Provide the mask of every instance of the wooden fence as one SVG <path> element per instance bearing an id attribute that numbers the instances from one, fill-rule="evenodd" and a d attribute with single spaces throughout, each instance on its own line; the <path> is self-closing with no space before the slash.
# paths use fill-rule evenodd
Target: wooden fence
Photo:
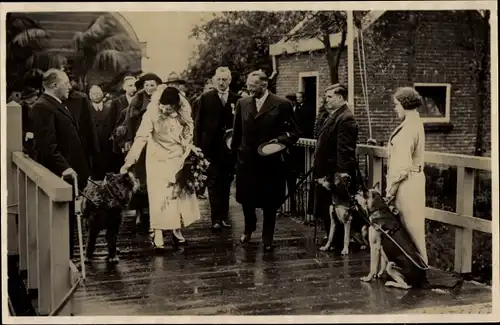
<path id="1" fill-rule="evenodd" d="M 38 314 L 48 316 L 67 294 L 71 287 L 71 274 L 69 252 L 69 203 L 72 199 L 72 187 L 62 179 L 28 157 L 22 151 L 21 107 L 13 102 L 7 105 L 7 175 L 8 193 L 7 198 L 9 210 L 8 219 L 8 249 L 9 255 L 19 255 L 19 269 L 27 273 L 27 289 L 38 293 Z M 64 308 L 58 315 L 69 315 L 69 308 Z"/>
<path id="2" fill-rule="evenodd" d="M 491 171 L 491 158 L 433 152 L 425 152 L 425 163 L 451 166 L 457 168 L 456 213 L 428 207 L 426 209 L 426 218 L 454 226 L 455 230 L 455 249 L 454 268 L 456 272 L 465 273 L 471 272 L 473 259 L 472 253 L 473 235 L 474 230 L 488 233 L 492 233 L 492 226 L 491 221 L 474 217 L 473 213 L 475 178 L 475 174 L 480 171 Z M 384 184 L 383 160 L 388 157 L 387 149 L 383 147 L 364 145 L 358 145 L 357 152 L 358 157 L 366 157 L 368 186 L 372 186 L 378 182 Z M 305 148 L 304 155 L 303 174 L 312 165 L 313 157 L 313 149 L 316 145 L 316 139 L 299 139 L 297 146 Z M 309 203 L 309 208 L 305 215 L 306 221 L 310 221 L 311 207 Z M 286 201 L 281 210 L 287 210 L 291 203 Z M 311 202 L 311 195 L 301 195 Z M 313 177 L 309 176 L 305 183 L 311 183 Z M 312 184 L 303 184 L 309 190 Z"/>

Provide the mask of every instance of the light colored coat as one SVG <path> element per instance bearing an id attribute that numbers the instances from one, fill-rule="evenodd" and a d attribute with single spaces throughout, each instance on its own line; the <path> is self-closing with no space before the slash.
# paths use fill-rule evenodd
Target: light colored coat
<path id="1" fill-rule="evenodd" d="M 408 231 L 421 255 L 425 262 L 428 263 L 425 239 L 425 176 L 423 171 L 424 165 L 425 139 L 425 134 L 423 124 L 417 111 L 408 110 L 404 120 L 394 131 L 389 138 L 388 147 L 389 154 L 387 180 L 387 192 L 400 177 L 404 178 L 399 185 L 395 200 L 395 204 L 401 215 L 401 221 Z"/>
<path id="2" fill-rule="evenodd" d="M 158 103 L 163 88 L 159 87 L 152 97 L 151 102 L 143 116 L 141 123 L 135 137 L 134 142 L 126 158 L 126 164 L 137 161 L 145 145 L 146 147 L 146 170 L 151 228 L 165 230 L 181 228 L 181 219 L 183 225 L 187 226 L 200 219 L 200 213 L 199 204 L 195 195 L 184 194 L 176 196 L 175 175 L 183 166 L 185 160 L 193 148 L 192 142 L 193 134 L 193 122 L 191 116 L 191 108 L 186 99 L 181 96 L 181 108 L 179 113 L 166 117 L 161 116 Z"/>

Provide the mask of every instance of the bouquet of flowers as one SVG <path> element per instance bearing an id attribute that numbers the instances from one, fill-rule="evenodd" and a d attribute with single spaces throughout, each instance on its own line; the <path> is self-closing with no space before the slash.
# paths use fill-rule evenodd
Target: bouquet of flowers
<path id="1" fill-rule="evenodd" d="M 184 163 L 183 167 L 176 175 L 176 184 L 178 187 L 180 192 L 183 192 L 189 194 L 193 194 L 203 188 L 206 182 L 207 178 L 207 171 L 209 166 L 209 162 L 204 156 L 200 148 L 196 148 L 190 152 Z"/>

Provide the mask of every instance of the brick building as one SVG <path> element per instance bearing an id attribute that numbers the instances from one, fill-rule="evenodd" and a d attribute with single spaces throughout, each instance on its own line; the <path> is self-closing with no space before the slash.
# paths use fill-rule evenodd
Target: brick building
<path id="1" fill-rule="evenodd" d="M 133 28 L 124 16 L 117 12 L 26 12 L 24 14 L 38 22 L 41 26 L 49 32 L 51 36 L 47 50 L 52 53 L 61 55 L 67 58 L 71 65 L 71 57 L 74 53 L 72 44 L 75 33 L 85 31 L 95 18 L 107 13 L 110 14 L 117 23 L 117 32 L 125 33 L 141 44 L 144 54 L 146 44 L 138 39 L 137 35 Z M 98 84 L 112 80 L 114 75 L 101 70 L 91 70 L 87 76 L 89 84 Z M 141 55 L 134 56 L 130 58 L 129 67 L 131 71 L 141 70 Z"/>
<path id="2" fill-rule="evenodd" d="M 472 31 L 479 29 L 484 22 L 479 11 L 371 11 L 366 18 L 362 30 L 365 58 L 369 109 L 371 120 L 373 136 L 377 141 L 386 143 L 391 132 L 399 123 L 393 110 L 391 95 L 398 86 L 415 86 L 426 100 L 426 105 L 421 111 L 426 131 L 426 150 L 473 155 L 477 131 L 477 87 L 471 63 L 479 59 L 470 40 L 481 41 Z M 324 54 L 323 45 L 319 40 L 310 39 L 291 42 L 280 41 L 270 47 L 270 54 L 274 56 L 277 75 L 275 81 L 277 93 L 282 95 L 299 90 L 305 91 L 306 95 L 315 102 L 330 83 L 328 66 Z M 365 143 L 368 138 L 368 121 L 361 84 L 360 64 L 356 38 L 354 44 L 355 93 L 354 108 L 360 127 L 360 142 Z M 491 155 L 491 121 L 489 102 L 482 118 L 484 155 Z M 347 85 L 347 47 L 341 55 L 339 70 L 340 81 Z M 331 35 L 332 46 L 338 46 L 341 35 Z M 490 94 L 489 78 L 486 87 Z"/>

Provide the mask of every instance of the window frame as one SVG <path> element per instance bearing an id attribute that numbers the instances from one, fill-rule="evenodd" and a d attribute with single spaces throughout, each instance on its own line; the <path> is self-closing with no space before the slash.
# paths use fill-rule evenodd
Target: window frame
<path id="1" fill-rule="evenodd" d="M 421 117 L 422 123 L 450 123 L 451 95 L 451 83 L 414 83 L 413 86 L 418 92 L 418 87 L 446 87 L 445 110 L 445 115 L 441 117 Z"/>

